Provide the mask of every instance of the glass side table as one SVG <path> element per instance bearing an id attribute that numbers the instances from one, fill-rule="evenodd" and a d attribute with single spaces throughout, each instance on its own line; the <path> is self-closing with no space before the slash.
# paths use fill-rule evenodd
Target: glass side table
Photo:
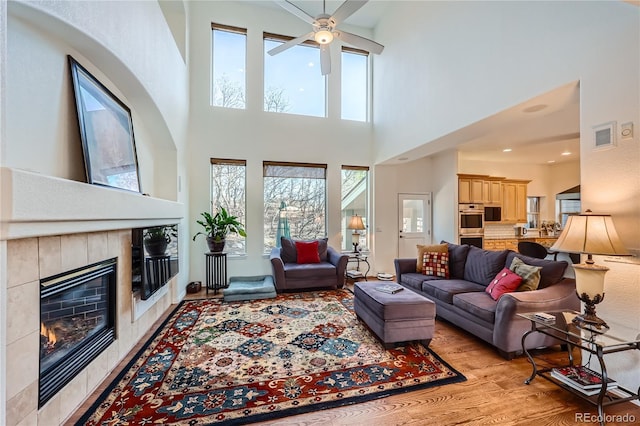
<path id="1" fill-rule="evenodd" d="M 347 277 L 352 279 L 363 278 L 367 282 L 367 276 L 370 271 L 370 265 L 368 260 L 368 256 L 359 252 L 350 252 L 349 254 L 348 263 L 356 262 L 357 264 L 355 271 L 350 274 L 349 270 L 346 271 Z M 366 271 L 362 272 L 360 269 L 360 264 L 362 261 L 366 266 Z"/>
<path id="2" fill-rule="evenodd" d="M 531 329 L 525 333 L 522 338 L 523 351 L 531 362 L 533 371 L 530 377 L 525 380 L 525 384 L 530 384 L 537 375 L 569 391 L 596 406 L 601 426 L 605 424 L 604 407 L 615 404 L 640 399 L 640 385 L 635 392 L 625 389 L 619 385 L 612 389 L 608 389 L 607 383 L 608 377 L 605 361 L 605 357 L 609 354 L 632 350 L 640 350 L 640 330 L 609 322 L 610 330 L 601 330 L 577 327 L 571 320 L 580 312 L 572 311 L 554 311 L 543 313 L 552 316 L 547 320 L 537 317 L 535 313 L 521 313 L 516 315 L 531 321 Z M 584 391 L 571 386 L 553 376 L 554 367 L 539 368 L 535 360 L 526 348 L 525 342 L 528 336 L 537 332 L 556 338 L 567 347 L 568 357 L 568 365 L 558 367 L 574 366 L 572 350 L 575 346 L 597 357 L 601 371 L 602 383 L 596 394 L 589 395 Z"/>

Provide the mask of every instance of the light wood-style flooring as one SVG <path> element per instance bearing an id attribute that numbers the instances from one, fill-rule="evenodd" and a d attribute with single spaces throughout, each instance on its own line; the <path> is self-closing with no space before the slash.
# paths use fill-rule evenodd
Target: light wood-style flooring
<path id="1" fill-rule="evenodd" d="M 537 378 L 528 386 L 523 382 L 531 373 L 531 365 L 524 355 L 508 361 L 499 356 L 494 348 L 451 324 L 438 320 L 436 324 L 436 331 L 430 347 L 448 363 L 468 378 L 465 382 L 405 393 L 363 403 L 258 423 L 262 425 L 428 425 L 529 425 L 533 426 L 554 425 L 597 424 L 592 422 L 576 421 L 587 416 L 598 416 L 596 407 L 541 378 Z M 640 406 L 630 403 L 624 403 L 605 408 L 606 415 L 632 416 L 633 422 L 611 421 L 606 425 L 621 425 L 640 424 Z M 143 344 L 145 337 L 142 341 L 99 388 L 68 421 L 67 425 L 73 425 Z M 539 360 L 551 363 L 566 359 L 558 347 L 535 352 Z M 207 297 L 204 288 L 199 294 L 187 295 L 188 300 Z M 152 329 L 156 329 L 165 318 L 163 316 Z M 221 297 L 210 291 L 208 297 Z M 574 356 L 579 357 L 577 350 Z"/>

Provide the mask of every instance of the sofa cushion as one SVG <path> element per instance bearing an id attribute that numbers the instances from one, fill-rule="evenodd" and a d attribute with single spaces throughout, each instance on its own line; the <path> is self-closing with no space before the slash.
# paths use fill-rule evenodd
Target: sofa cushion
<path id="1" fill-rule="evenodd" d="M 556 261 L 545 259 L 539 259 L 530 257 L 514 252 L 510 252 L 507 257 L 506 261 L 506 265 L 511 265 L 514 257 L 518 257 L 520 259 L 526 264 L 534 266 L 541 266 L 542 270 L 540 272 L 540 282 L 537 289 L 542 289 L 559 282 L 563 279 L 565 271 L 568 266 L 568 262 L 564 261 Z"/>
<path id="2" fill-rule="evenodd" d="M 522 281 L 520 285 L 517 289 L 517 291 L 532 291 L 537 289 L 540 281 L 540 272 L 542 267 L 527 265 L 521 259 L 514 257 L 510 266 L 509 269 L 522 278 Z"/>
<path id="3" fill-rule="evenodd" d="M 320 263 L 320 258 L 318 252 L 318 241 L 304 242 L 306 241 L 295 241 L 296 250 L 297 254 L 297 263 L 301 264 L 312 263 Z"/>
<path id="4" fill-rule="evenodd" d="M 446 241 L 442 241 L 442 243 L 446 243 L 448 247 L 449 259 L 449 263 L 450 277 L 457 279 L 463 279 L 464 277 L 465 264 L 470 247 L 469 245 L 460 245 L 448 243 Z"/>
<path id="5" fill-rule="evenodd" d="M 425 275 L 440 277 L 447 279 L 450 278 L 449 265 L 449 259 L 448 252 L 423 252 L 422 273 Z"/>
<path id="6" fill-rule="evenodd" d="M 506 259 L 509 252 L 508 250 L 500 251 L 494 251 L 484 250 L 474 246 L 470 246 L 464 270 L 464 279 L 479 284 L 487 286 L 494 278 L 505 266 Z"/>
<path id="7" fill-rule="evenodd" d="M 452 304 L 453 296 L 460 293 L 475 292 L 484 292 L 485 286 L 473 283 L 469 281 L 456 279 L 450 279 L 448 280 L 427 280 L 422 283 L 422 291 L 429 296 L 450 304 Z"/>
<path id="8" fill-rule="evenodd" d="M 453 297 L 453 305 L 476 317 L 477 317 L 491 324 L 495 323 L 495 313 L 498 302 L 494 300 L 485 292 L 472 292 L 470 293 L 464 293 L 458 294 Z"/>
<path id="9" fill-rule="evenodd" d="M 309 263 L 305 264 L 289 263 L 285 263 L 284 266 L 285 275 L 287 279 L 305 279 L 316 280 L 319 278 L 323 278 L 336 277 L 336 267 L 330 263 L 326 262 L 322 262 L 318 263 Z"/>
<path id="10" fill-rule="evenodd" d="M 524 278 L 506 267 L 501 270 L 486 288 L 486 292 L 495 300 L 499 300 L 504 294 L 515 291 L 520 285 Z"/>
<path id="11" fill-rule="evenodd" d="M 422 291 L 422 283 L 426 280 L 436 280 L 441 278 L 429 276 L 427 277 L 421 273 L 402 273 L 400 280 L 400 284 L 417 291 Z"/>
<path id="12" fill-rule="evenodd" d="M 296 240 L 289 238 L 281 237 L 281 249 L 280 256 L 284 264 L 285 263 L 297 263 L 297 253 L 295 243 Z M 328 238 L 322 238 L 324 239 L 309 240 L 305 242 L 318 241 L 318 252 L 321 263 L 327 261 L 327 256 Z"/>
<path id="13" fill-rule="evenodd" d="M 423 269 L 423 257 L 425 252 L 447 253 L 448 249 L 447 245 L 445 242 L 444 244 L 434 245 L 416 245 L 417 249 L 417 253 L 416 272 L 422 273 Z"/>

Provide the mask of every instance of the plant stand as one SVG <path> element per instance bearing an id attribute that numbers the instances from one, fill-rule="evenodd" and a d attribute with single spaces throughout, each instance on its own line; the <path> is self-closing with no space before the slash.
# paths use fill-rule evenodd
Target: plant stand
<path id="1" fill-rule="evenodd" d="M 207 294 L 210 289 L 214 290 L 214 294 L 217 294 L 218 290 L 227 287 L 227 260 L 226 253 L 220 252 L 209 252 L 205 254 L 205 266 L 206 270 L 205 276 L 206 290 Z"/>

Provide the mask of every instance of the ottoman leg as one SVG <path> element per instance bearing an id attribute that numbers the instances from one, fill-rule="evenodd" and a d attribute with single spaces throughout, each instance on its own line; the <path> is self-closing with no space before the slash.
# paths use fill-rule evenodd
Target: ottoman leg
<path id="1" fill-rule="evenodd" d="M 426 339 L 418 341 L 426 348 L 428 348 L 429 345 L 432 339 Z"/>

